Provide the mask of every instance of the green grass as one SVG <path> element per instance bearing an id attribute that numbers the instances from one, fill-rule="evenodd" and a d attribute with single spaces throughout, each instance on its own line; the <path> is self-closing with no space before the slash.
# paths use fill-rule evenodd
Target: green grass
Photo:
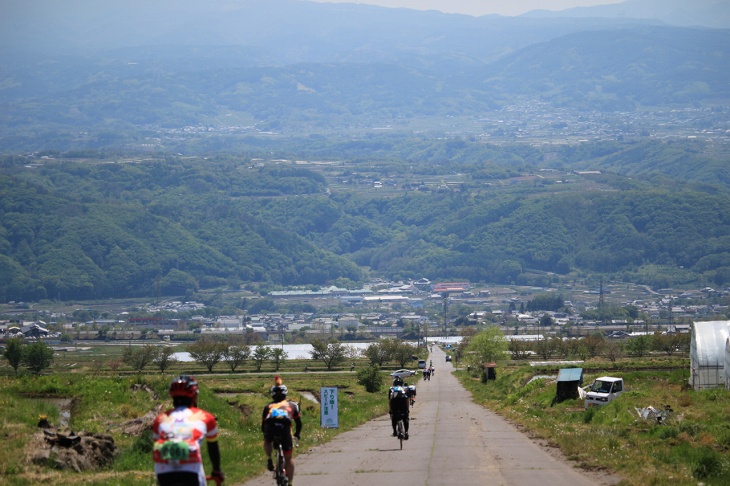
<path id="1" fill-rule="evenodd" d="M 0 443 L 0 484 L 23 486 L 37 483 L 60 485 L 92 484 L 105 485 L 153 485 L 150 432 L 134 436 L 123 434 L 124 424 L 153 410 L 159 405 L 170 406 L 167 389 L 173 374 L 153 374 L 122 376 L 109 376 L 84 373 L 55 373 L 43 376 L 0 377 L 0 387 L 4 392 L 0 404 L 0 420 L 3 439 Z M 230 483 L 239 482 L 263 472 L 265 468 L 264 457 L 261 446 L 260 417 L 264 406 L 269 400 L 268 390 L 273 383 L 274 371 L 259 375 L 251 373 L 200 376 L 200 406 L 216 415 L 219 421 L 223 468 Z M 292 397 L 301 403 L 304 425 L 300 450 L 329 441 L 337 434 L 352 428 L 387 412 L 387 405 L 382 394 L 369 394 L 358 384 L 354 373 L 303 373 L 283 376 Z M 81 430 L 112 435 L 121 453 L 109 469 L 79 474 L 71 471 L 59 471 L 31 464 L 27 459 L 30 452 L 32 435 L 38 432 L 38 417 L 46 414 L 52 424 L 58 424 L 59 413 L 58 408 L 43 397 L 73 397 L 73 407 L 70 427 L 77 432 Z M 322 386 L 339 388 L 339 429 L 322 429 L 319 425 L 319 404 L 306 398 L 301 392 L 309 392 L 317 397 Z M 159 399 L 144 390 L 133 391 L 132 384 L 144 384 L 159 395 Z"/>
<path id="2" fill-rule="evenodd" d="M 677 358 L 658 359 L 650 358 L 645 360 L 632 359 L 631 365 L 624 363 L 593 362 L 584 367 L 584 384 L 603 374 L 623 376 L 628 391 L 606 406 L 584 410 L 582 400 L 568 400 L 555 404 L 556 382 L 549 380 L 536 380 L 526 385 L 532 376 L 546 374 L 544 370 L 536 370 L 527 365 L 508 365 L 499 370 L 497 380 L 483 384 L 476 375 L 461 371 L 456 376 L 471 391 L 475 401 L 522 425 L 532 432 L 558 446 L 569 459 L 590 470 L 608 469 L 616 472 L 624 485 L 695 485 L 701 482 L 708 486 L 730 484 L 730 424 L 726 418 L 730 404 L 730 392 L 723 389 L 695 391 L 687 387 L 688 371 L 685 367 L 668 371 Z M 662 410 L 667 404 L 673 409 L 671 417 L 664 425 L 640 420 L 635 409 L 651 406 Z"/>

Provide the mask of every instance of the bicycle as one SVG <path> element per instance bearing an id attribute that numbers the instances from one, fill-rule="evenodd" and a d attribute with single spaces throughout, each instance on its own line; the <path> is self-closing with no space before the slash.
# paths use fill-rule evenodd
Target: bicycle
<path id="1" fill-rule="evenodd" d="M 277 452 L 277 455 L 274 472 L 274 477 L 276 481 L 277 486 L 288 486 L 288 480 L 285 468 L 285 458 L 282 444 L 281 437 L 275 435 L 273 442 L 273 446 Z"/>
<path id="2" fill-rule="evenodd" d="M 405 427 L 404 422 L 402 418 L 401 418 L 397 421 L 396 426 L 396 430 L 398 440 L 399 438 L 400 444 L 400 448 L 402 451 L 403 446 L 403 442 L 405 437 Z"/>

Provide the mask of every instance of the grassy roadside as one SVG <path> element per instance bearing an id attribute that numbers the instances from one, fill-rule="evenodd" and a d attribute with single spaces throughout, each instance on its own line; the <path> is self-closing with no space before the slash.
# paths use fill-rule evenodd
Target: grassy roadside
<path id="1" fill-rule="evenodd" d="M 730 392 L 723 389 L 695 391 L 687 387 L 688 367 L 676 359 L 646 358 L 648 359 L 613 363 L 592 360 L 584 365 L 584 385 L 601 375 L 623 376 L 628 391 L 616 400 L 603 407 L 584 410 L 582 400 L 569 400 L 553 404 L 557 382 L 547 379 L 529 380 L 535 376 L 557 374 L 556 370 L 533 368 L 526 364 L 511 364 L 498 370 L 497 380 L 483 384 L 477 374 L 463 370 L 454 373 L 472 394 L 474 401 L 491 409 L 535 435 L 559 447 L 564 454 L 582 467 L 600 475 L 602 470 L 611 470 L 623 479 L 621 485 L 730 485 Z M 640 419 L 636 409 L 650 406 L 663 410 L 667 404 L 672 410 L 669 420 L 663 424 Z"/>
<path id="2" fill-rule="evenodd" d="M 107 376 L 92 373 L 68 372 L 42 376 L 0 377 L 0 420 L 3 439 L 0 443 L 0 484 L 18 486 L 36 484 L 73 485 L 153 485 L 150 436 L 148 432 L 131 436 L 123 431 L 134 420 L 171 403 L 166 390 L 174 373 L 124 376 Z M 200 406 L 217 415 L 221 429 L 220 440 L 223 459 L 223 468 L 231 485 L 264 472 L 265 464 L 261 448 L 260 413 L 269 398 L 268 389 L 273 383 L 274 371 L 259 374 L 249 373 L 200 376 Z M 348 430 L 388 411 L 382 394 L 369 394 L 358 384 L 354 373 L 303 373 L 283 375 L 291 396 L 302 404 L 304 426 L 300 448 L 304 449 L 329 441 L 334 435 Z M 77 473 L 72 471 L 59 471 L 32 464 L 29 460 L 34 448 L 33 436 L 38 433 L 38 416 L 47 415 L 51 424 L 59 424 L 61 418 L 59 408 L 52 402 L 51 397 L 72 398 L 70 429 L 111 435 L 120 451 L 112 466 L 102 471 Z M 319 404 L 311 398 L 318 398 L 322 386 L 339 387 L 339 429 L 322 429 L 319 425 Z M 147 385 L 143 389 L 132 385 Z"/>

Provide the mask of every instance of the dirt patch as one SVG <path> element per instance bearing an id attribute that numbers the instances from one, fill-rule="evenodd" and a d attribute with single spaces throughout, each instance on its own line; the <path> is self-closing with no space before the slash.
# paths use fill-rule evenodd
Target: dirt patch
<path id="1" fill-rule="evenodd" d="M 164 405 L 160 404 L 155 409 L 150 411 L 142 417 L 130 420 L 119 425 L 118 426 L 124 434 L 132 436 L 139 436 L 146 430 L 150 429 L 155 418 L 162 412 Z"/>
<path id="2" fill-rule="evenodd" d="M 148 393 L 154 400 L 158 400 L 159 398 L 158 394 L 147 385 L 145 384 L 132 384 L 130 389 L 134 392 L 140 391 L 144 391 Z"/>
<path id="3" fill-rule="evenodd" d="M 28 446 L 28 459 L 32 464 L 63 470 L 72 470 L 79 472 L 99 469 L 112 463 L 119 451 L 110 435 L 94 434 L 84 431 L 77 433 L 69 429 L 57 430 L 53 428 L 48 428 L 40 431 L 33 436 Z"/>

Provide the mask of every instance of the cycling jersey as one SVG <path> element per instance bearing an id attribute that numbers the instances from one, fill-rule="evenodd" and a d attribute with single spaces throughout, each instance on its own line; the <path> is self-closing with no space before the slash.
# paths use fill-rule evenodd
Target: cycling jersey
<path id="1" fill-rule="evenodd" d="M 178 472 L 188 472 L 197 474 L 201 486 L 206 484 L 201 452 L 202 441 L 217 442 L 218 434 L 217 420 L 213 415 L 201 409 L 181 406 L 167 411 L 157 416 L 152 425 L 152 429 L 154 445 L 153 450 L 153 458 L 155 465 L 155 475 Z"/>
<path id="2" fill-rule="evenodd" d="M 400 386 L 393 386 L 389 391 L 390 410 L 393 412 L 404 413 L 408 415 L 410 391 L 408 388 Z"/>
<path id="3" fill-rule="evenodd" d="M 284 452 L 290 452 L 293 448 L 292 434 L 291 433 L 292 422 L 297 423 L 297 429 L 301 429 L 301 415 L 299 407 L 297 403 L 293 401 L 284 400 L 279 402 L 273 402 L 265 406 L 262 415 L 262 429 L 265 440 L 272 441 L 278 436 L 282 442 Z"/>

